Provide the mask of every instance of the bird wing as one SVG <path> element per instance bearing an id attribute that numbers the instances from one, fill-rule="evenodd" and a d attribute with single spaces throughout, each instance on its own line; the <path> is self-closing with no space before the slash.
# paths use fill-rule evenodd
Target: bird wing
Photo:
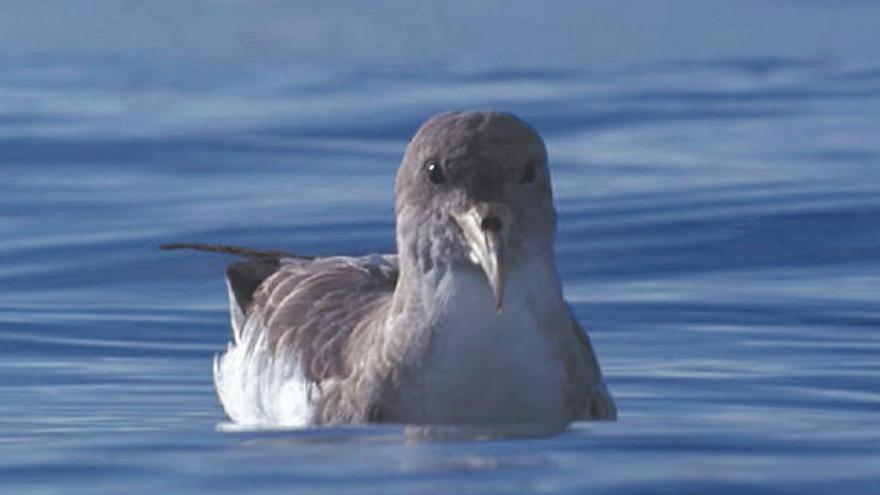
<path id="1" fill-rule="evenodd" d="M 329 379 L 346 375 L 348 370 L 343 353 L 346 344 L 368 315 L 384 302 L 388 301 L 393 293 L 398 275 L 396 256 L 374 256 L 362 257 L 335 257 L 312 260 L 284 259 L 278 271 L 265 280 L 254 295 L 253 301 L 246 311 L 246 318 L 256 320 L 261 324 L 254 326 L 254 331 L 263 333 L 270 352 L 276 356 L 289 354 L 296 355 L 306 379 L 316 383 Z M 249 338 L 260 338 L 258 334 Z"/>
<path id="2" fill-rule="evenodd" d="M 316 401 L 324 395 L 334 381 L 342 380 L 350 374 L 358 356 L 346 351 L 352 340 L 371 328 L 369 315 L 381 310 L 391 298 L 398 276 L 397 256 L 374 255 L 362 257 L 280 258 L 276 268 L 269 275 L 265 260 L 251 260 L 232 265 L 227 273 L 234 339 L 226 353 L 215 360 L 215 384 L 226 413 L 238 423 L 265 423 L 301 426 L 314 421 Z"/>
<path id="3" fill-rule="evenodd" d="M 615 403 L 606 386 L 594 351 L 588 336 L 576 318 L 571 314 L 571 328 L 574 339 L 573 353 L 569 355 L 566 365 L 569 377 L 568 383 L 567 400 L 573 419 L 588 420 L 615 420 L 617 415 Z"/>

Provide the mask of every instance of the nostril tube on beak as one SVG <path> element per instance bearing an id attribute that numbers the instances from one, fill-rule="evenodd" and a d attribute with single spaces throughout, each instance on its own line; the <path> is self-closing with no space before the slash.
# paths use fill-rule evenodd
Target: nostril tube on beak
<path id="1" fill-rule="evenodd" d="M 500 232 L 503 226 L 502 221 L 498 217 L 494 216 L 486 216 L 481 222 L 480 226 L 483 231 Z"/>

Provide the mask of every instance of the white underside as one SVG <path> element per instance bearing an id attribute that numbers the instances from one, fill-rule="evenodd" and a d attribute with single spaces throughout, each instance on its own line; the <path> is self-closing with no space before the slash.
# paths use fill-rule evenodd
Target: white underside
<path id="1" fill-rule="evenodd" d="M 566 378 L 548 330 L 548 325 L 570 324 L 554 272 L 545 270 L 542 265 L 534 264 L 523 267 L 508 274 L 503 310 L 498 314 L 485 276 L 477 270 L 451 271 L 443 275 L 436 290 L 438 309 L 438 324 L 423 366 L 424 375 L 403 394 L 402 415 L 422 422 L 439 423 L 459 422 L 494 423 L 531 421 L 546 422 L 562 421 L 564 414 L 564 386 Z"/>
<path id="2" fill-rule="evenodd" d="M 237 306 L 230 293 L 231 317 L 233 329 L 233 339 L 225 353 L 216 355 L 214 361 L 214 381 L 216 392 L 229 418 L 239 426 L 260 428 L 301 427 L 308 425 L 312 417 L 309 397 L 310 391 L 315 392 L 314 387 L 304 379 L 298 364 L 295 360 L 275 359 L 270 355 L 263 331 L 257 327 L 259 318 L 246 319 L 236 311 Z"/>

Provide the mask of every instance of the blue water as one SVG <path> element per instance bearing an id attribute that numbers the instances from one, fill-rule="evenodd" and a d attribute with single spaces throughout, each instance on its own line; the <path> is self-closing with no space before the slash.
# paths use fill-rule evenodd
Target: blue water
<path id="1" fill-rule="evenodd" d="M 296 493 L 879 493 L 880 489 L 880 56 L 880 6 L 875 2 L 587 2 L 548 10 L 528 4 L 381 4 L 365 13 L 334 5 L 305 7 L 229 2 L 114 4 L 91 0 L 69 7 L 10 2 L 0 22 L 0 494 Z M 223 257 L 159 251 L 157 244 L 174 241 L 221 242 L 320 254 L 358 254 L 393 250 L 392 180 L 404 146 L 421 121 L 437 111 L 475 107 L 514 110 L 546 136 L 560 218 L 557 251 L 567 297 L 592 337 L 620 413 L 617 424 L 577 424 L 558 437 L 496 441 L 413 442 L 397 426 L 281 432 L 227 432 L 211 383 L 211 358 L 228 340 Z"/>

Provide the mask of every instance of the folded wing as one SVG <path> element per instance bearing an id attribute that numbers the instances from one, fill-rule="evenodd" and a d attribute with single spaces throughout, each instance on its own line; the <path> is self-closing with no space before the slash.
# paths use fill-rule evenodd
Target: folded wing
<path id="1" fill-rule="evenodd" d="M 398 275 L 396 257 L 375 255 L 366 257 L 334 257 L 311 259 L 281 258 L 274 267 L 272 260 L 253 259 L 235 263 L 227 271 L 233 332 L 233 340 L 225 353 L 215 359 L 215 385 L 226 413 L 237 423 L 303 426 L 314 422 L 316 401 L 327 401 L 334 388 L 332 384 L 345 379 L 352 371 L 354 356 L 346 352 L 352 339 L 365 338 L 363 334 L 376 326 L 364 324 L 391 299 Z"/>

